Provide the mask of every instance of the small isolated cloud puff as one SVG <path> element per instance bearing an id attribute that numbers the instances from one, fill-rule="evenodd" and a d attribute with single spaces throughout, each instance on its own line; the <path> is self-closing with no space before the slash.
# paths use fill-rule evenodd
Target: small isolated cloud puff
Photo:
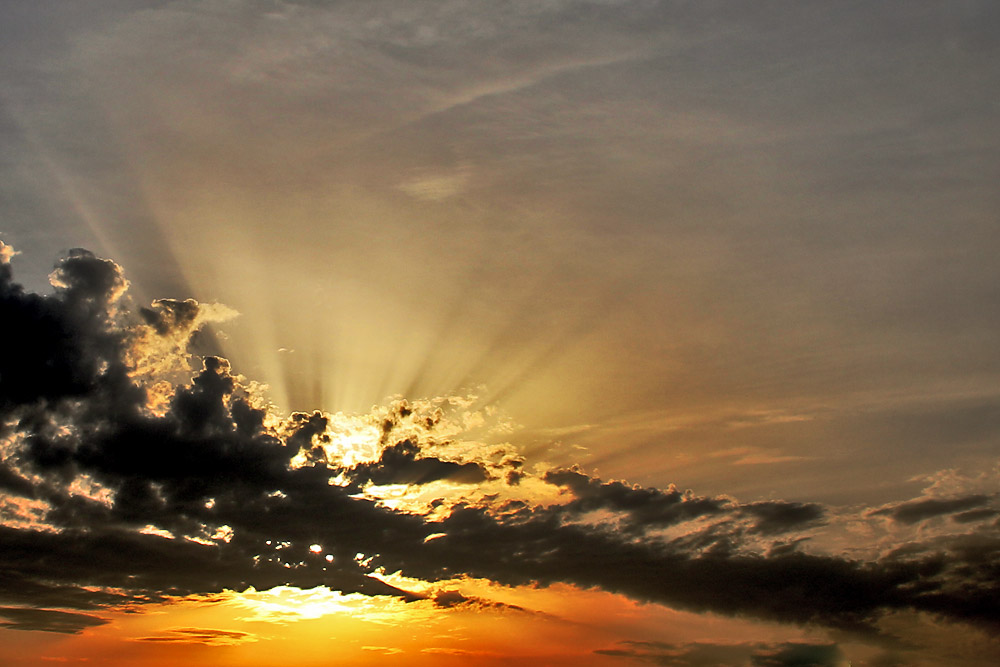
<path id="1" fill-rule="evenodd" d="M 5 265 L 10 263 L 13 256 L 20 253 L 11 246 L 0 240 L 0 265 Z"/>

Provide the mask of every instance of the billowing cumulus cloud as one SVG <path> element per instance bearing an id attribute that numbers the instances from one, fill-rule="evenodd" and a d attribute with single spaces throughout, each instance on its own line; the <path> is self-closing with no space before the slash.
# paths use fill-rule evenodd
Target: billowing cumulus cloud
<path id="1" fill-rule="evenodd" d="M 972 495 L 945 500 L 919 499 L 869 511 L 857 520 L 908 524 L 952 514 L 951 530 L 900 542 L 880 556 L 865 560 L 808 548 L 810 534 L 828 523 L 831 510 L 816 504 L 775 500 L 750 503 L 670 488 L 655 489 L 594 477 L 579 468 L 527 471 L 516 451 L 462 442 L 460 422 L 437 401 L 398 401 L 368 416 L 363 445 L 341 443 L 331 415 L 319 411 L 279 416 L 221 356 L 193 360 L 186 343 L 213 309 L 191 301 L 159 301 L 144 309 L 130 305 L 124 272 L 114 263 L 77 249 L 61 259 L 52 275 L 53 294 L 30 294 L 13 281 L 8 261 L 0 266 L 0 316 L 8 345 L 0 360 L 2 427 L 0 562 L 0 611 L 4 627 L 74 633 L 101 622 L 101 610 L 185 595 L 285 585 L 413 599 L 428 597 L 387 584 L 379 575 L 395 572 L 434 583 L 466 575 L 509 585 L 571 583 L 679 608 L 878 634 L 877 622 L 886 611 L 915 610 L 988 627 L 1000 625 L 995 603 L 1000 562 L 1000 532 L 983 511 L 992 511 L 992 497 Z M 833 647 L 790 645 L 738 648 L 754 665 L 835 664 L 839 654 Z M 735 650 L 692 645 L 684 647 L 631 647 L 609 650 L 666 664 L 691 664 L 703 652 Z M 211 630 L 181 629 L 147 641 L 223 643 L 248 639 Z M 430 596 L 441 607 L 492 605 L 446 588 Z"/>

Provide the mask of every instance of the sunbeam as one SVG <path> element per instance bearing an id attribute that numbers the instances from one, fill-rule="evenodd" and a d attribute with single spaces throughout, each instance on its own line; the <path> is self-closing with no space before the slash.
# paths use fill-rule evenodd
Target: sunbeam
<path id="1" fill-rule="evenodd" d="M 53 663 L 148 666 L 510 665 L 726 667 L 987 666 L 998 656 L 1000 539 L 1000 311 L 997 307 L 1000 3 L 983 1 L 697 3 L 669 0 L 569 0 L 317 2 L 310 0 L 40 0 L 0 3 L 0 563 L 0 664 L 19 667 Z"/>

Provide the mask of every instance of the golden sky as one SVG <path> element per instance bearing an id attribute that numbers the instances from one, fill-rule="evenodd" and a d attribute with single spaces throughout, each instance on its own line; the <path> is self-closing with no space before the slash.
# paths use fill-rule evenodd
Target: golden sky
<path id="1" fill-rule="evenodd" d="M 0 312 L 5 335 L 0 388 L 0 663 L 323 665 L 352 664 L 981 665 L 996 655 L 998 532 L 1000 164 L 1000 13 L 991 1 L 677 3 L 657 0 L 438 1 L 148 0 L 41 1 L 0 4 Z"/>

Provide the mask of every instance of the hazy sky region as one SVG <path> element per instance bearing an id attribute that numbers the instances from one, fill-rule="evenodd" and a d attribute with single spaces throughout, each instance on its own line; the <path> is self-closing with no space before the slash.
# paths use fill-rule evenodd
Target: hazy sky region
<path id="1" fill-rule="evenodd" d="M 274 664 L 336 664 L 797 665 L 990 665 L 1000 653 L 1000 106 L 1000 4 L 986 0 L 925 1 L 389 0 L 0 0 L 0 460 L 0 663 L 29 666 L 51 660 L 119 665 Z"/>

